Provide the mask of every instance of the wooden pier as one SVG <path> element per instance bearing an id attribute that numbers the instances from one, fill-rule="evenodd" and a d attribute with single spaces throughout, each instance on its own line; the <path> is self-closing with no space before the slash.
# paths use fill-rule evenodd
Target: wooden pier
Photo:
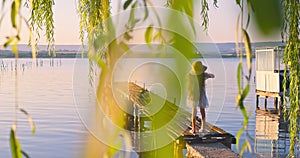
<path id="1" fill-rule="evenodd" d="M 279 109 L 283 99 L 283 87 L 284 73 L 284 69 L 286 69 L 287 78 L 288 78 L 289 70 L 288 71 L 287 65 L 282 64 L 282 60 L 284 52 L 284 46 L 277 46 L 275 47 L 266 47 L 256 48 L 255 54 L 256 58 L 255 63 L 256 61 L 256 73 L 255 77 L 256 87 L 256 108 L 260 110 L 259 103 L 259 97 L 263 97 L 264 99 L 264 107 L 266 111 L 267 109 L 267 99 L 273 97 L 274 99 L 274 107 L 277 111 Z M 288 79 L 286 81 L 286 88 L 288 92 L 289 90 L 289 83 Z"/>
<path id="2" fill-rule="evenodd" d="M 173 157 L 182 157 L 182 149 L 187 149 L 187 157 L 207 157 L 208 154 L 210 158 L 216 153 L 221 153 L 230 157 L 239 157 L 231 149 L 231 144 L 235 144 L 235 137 L 231 134 L 209 123 L 206 123 L 206 127 L 204 132 L 193 134 L 188 132 L 191 128 L 191 113 L 173 103 L 172 103 L 149 91 L 144 87 L 142 87 L 134 83 L 130 82 L 128 86 L 129 99 L 133 102 L 136 116 L 129 116 L 128 121 L 133 122 L 129 129 L 137 132 L 133 132 L 132 136 L 135 139 L 133 143 L 136 149 L 147 147 L 151 147 L 151 145 L 145 145 L 151 141 L 158 142 L 154 139 L 159 139 L 163 137 L 167 137 L 175 143 L 169 144 L 169 148 L 174 150 Z M 155 137 L 148 135 L 146 131 L 154 131 L 161 128 L 167 129 L 163 135 Z M 197 118 L 197 122 L 196 124 L 199 130 L 201 124 L 201 119 Z M 141 154 L 149 156 L 154 156 L 146 152 L 142 152 Z M 150 122 L 151 126 L 145 127 Z M 203 156 L 195 156 L 198 154 Z"/>
<path id="3" fill-rule="evenodd" d="M 256 90 L 256 109 L 260 109 L 259 104 L 259 97 L 263 97 L 264 99 L 264 106 L 265 110 L 269 109 L 267 107 L 267 99 L 273 97 L 274 99 L 274 107 L 277 111 L 280 108 L 282 97 L 280 94 L 281 93 L 272 92 L 268 92 L 264 91 Z"/>

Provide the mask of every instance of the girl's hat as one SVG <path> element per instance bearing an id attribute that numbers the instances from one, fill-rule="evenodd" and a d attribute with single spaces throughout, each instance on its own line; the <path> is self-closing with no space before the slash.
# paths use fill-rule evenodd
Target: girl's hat
<path id="1" fill-rule="evenodd" d="M 203 73 L 207 70 L 207 67 L 204 65 L 203 65 L 201 61 L 196 61 L 192 63 L 192 67 L 191 72 L 193 74 L 199 75 Z"/>

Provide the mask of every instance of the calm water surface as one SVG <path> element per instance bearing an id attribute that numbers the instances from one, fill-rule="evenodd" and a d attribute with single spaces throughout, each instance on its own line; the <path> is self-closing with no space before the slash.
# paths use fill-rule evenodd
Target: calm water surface
<path id="1" fill-rule="evenodd" d="M 15 76 L 14 65 L 15 59 L 2 59 L 0 62 L 1 67 L 0 72 L 0 157 L 11 157 L 9 145 L 9 133 L 15 117 L 17 117 L 17 133 L 23 150 L 27 152 L 32 158 L 41 157 L 47 157 L 51 158 L 56 157 L 79 157 L 82 147 L 85 142 L 84 136 L 87 132 L 77 112 L 73 95 L 73 87 L 74 67 L 75 59 L 55 59 L 51 63 L 50 59 L 38 59 L 38 66 L 32 63 L 32 59 L 19 59 L 17 68 L 19 73 Z M 209 66 L 208 71 L 214 73 L 217 78 L 207 81 L 207 92 L 210 103 L 207 114 L 208 121 L 236 136 L 236 134 L 241 127 L 243 117 L 238 109 L 236 109 L 235 97 L 237 92 L 236 70 L 239 60 L 234 58 L 230 58 L 221 60 L 209 59 L 204 62 Z M 271 114 L 266 115 L 262 112 L 258 113 L 255 112 L 255 82 L 253 78 L 251 81 L 251 90 L 245 102 L 247 110 L 251 113 L 251 117 L 249 121 L 249 134 L 255 139 L 250 143 L 255 154 L 245 154 L 245 157 L 255 157 L 255 155 L 260 155 L 264 157 L 285 157 L 289 149 L 288 133 L 282 120 L 279 116 Z M 16 104 L 30 113 L 36 125 L 36 134 L 31 136 L 30 126 L 25 116 L 19 112 L 16 115 L 15 108 Z M 137 61 L 131 59 L 130 63 L 138 63 L 144 61 Z M 141 78 L 134 78 L 139 82 L 143 82 Z M 272 107 L 273 103 L 271 99 L 268 104 Z M 83 62 L 87 68 L 87 61 Z M 16 89 L 15 80 L 18 80 Z M 243 134 L 242 141 L 246 138 Z M 145 84 L 151 84 L 150 80 Z M 233 144 L 232 149 L 236 151 Z M 264 102 L 261 98 L 260 103 Z"/>
<path id="2" fill-rule="evenodd" d="M 75 157 L 80 151 L 80 147 L 83 143 L 83 138 L 85 131 L 79 119 L 76 111 L 74 105 L 72 82 L 73 67 L 74 59 L 67 59 L 63 60 L 61 66 L 59 61 L 56 61 L 54 66 L 50 66 L 50 61 L 47 59 L 43 59 L 43 66 L 37 67 L 31 64 L 31 59 L 19 59 L 18 63 L 18 74 L 17 78 L 18 82 L 18 91 L 16 94 L 15 83 L 15 71 L 11 71 L 11 62 L 14 62 L 14 59 L 3 59 L 6 69 L 0 72 L 0 147 L 0 158 L 10 157 L 9 138 L 9 132 L 15 116 L 15 101 L 17 100 L 19 107 L 28 111 L 34 120 L 36 127 L 36 134 L 32 136 L 29 123 L 23 113 L 17 112 L 17 121 L 17 133 L 23 150 L 27 152 L 32 157 Z M 22 64 L 24 64 L 24 72 L 23 69 Z"/>

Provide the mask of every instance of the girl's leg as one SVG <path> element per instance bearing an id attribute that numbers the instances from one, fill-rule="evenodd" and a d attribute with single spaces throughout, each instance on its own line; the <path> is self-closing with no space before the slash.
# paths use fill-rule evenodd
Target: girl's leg
<path id="1" fill-rule="evenodd" d="M 195 133 L 196 133 L 196 119 L 197 109 L 198 108 L 194 107 L 192 109 L 192 131 L 190 132 Z"/>
<path id="2" fill-rule="evenodd" d="M 205 112 L 205 108 L 200 108 L 200 111 L 202 119 L 201 122 L 202 122 L 201 127 L 201 132 L 204 132 L 205 126 L 205 122 L 206 122 L 205 118 L 206 116 Z"/>

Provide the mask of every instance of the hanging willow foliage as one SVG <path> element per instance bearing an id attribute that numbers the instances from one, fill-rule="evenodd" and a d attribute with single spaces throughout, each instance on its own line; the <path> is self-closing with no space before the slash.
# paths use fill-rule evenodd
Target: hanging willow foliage
<path id="1" fill-rule="evenodd" d="M 185 13 L 191 17 L 193 17 L 193 12 L 190 11 L 194 11 L 193 7 L 195 7 L 193 1 L 185 2 L 184 2 L 177 0 L 167 0 L 166 5 L 167 7 L 172 6 L 174 6 L 171 8 L 181 11 L 185 12 Z M 201 11 L 200 13 L 202 22 L 201 24 L 204 29 L 207 30 L 209 25 L 209 19 L 208 15 L 209 9 L 208 1 L 206 0 L 200 0 L 201 6 Z M 218 4 L 218 0 L 214 0 L 213 3 L 213 4 L 216 8 L 218 7 L 217 2 Z"/>
<path id="2" fill-rule="evenodd" d="M 104 59 L 106 56 L 107 51 L 100 51 L 99 46 L 104 46 L 105 40 L 107 36 L 108 30 L 108 26 L 104 23 L 106 19 L 110 16 L 110 1 L 108 0 L 79 0 L 78 3 L 78 13 L 80 17 L 80 22 L 79 26 L 80 30 L 80 36 L 79 36 L 82 43 L 83 48 L 86 36 L 88 40 L 88 52 L 90 53 L 92 52 L 97 54 L 89 54 L 90 58 L 92 55 L 93 57 L 97 56 L 96 58 Z M 94 42 L 97 41 L 101 43 L 97 45 L 91 42 Z M 97 38 L 99 39 L 94 39 Z"/>
<path id="3" fill-rule="evenodd" d="M 251 5 L 251 1 L 242 0 L 240 1 L 236 1 L 236 4 L 239 6 L 240 10 L 240 14 L 237 19 L 236 28 L 236 53 L 237 51 L 239 58 L 240 56 L 240 61 L 237 70 L 238 93 L 236 97 L 236 107 L 240 109 L 244 119 L 241 129 L 238 132 L 236 136 L 237 140 L 236 145 L 237 150 L 239 150 L 240 154 L 241 157 L 245 151 L 249 151 L 252 152 L 250 141 L 251 140 L 253 139 L 248 132 L 248 127 L 250 115 L 247 111 L 244 102 L 250 90 L 250 84 L 252 72 L 252 55 L 251 44 L 249 36 L 247 30 L 250 20 Z M 243 47 L 242 43 L 244 43 L 247 61 L 247 64 L 248 72 L 246 73 L 243 72 Z M 242 134 L 242 133 L 246 133 L 246 138 L 244 142 L 242 143 L 240 142 L 240 138 Z M 245 13 L 247 15 L 246 23 L 246 27 L 244 24 L 244 17 Z M 244 87 L 244 78 L 246 78 L 246 84 Z M 242 147 L 240 148 L 239 144 L 242 144 Z M 244 7 L 247 6 L 247 8 Z M 241 36 L 241 38 L 238 37 Z M 238 33 L 240 32 L 241 34 Z"/>
<path id="4" fill-rule="evenodd" d="M 299 25 L 300 19 L 299 12 L 300 8 L 300 4 L 299 0 L 284 0 L 284 11 L 285 19 L 284 30 L 286 34 L 287 38 L 287 42 L 284 55 L 284 64 L 289 66 L 289 77 L 290 81 L 289 88 L 289 95 L 290 109 L 288 114 L 290 123 L 289 127 L 290 135 L 290 146 L 289 155 L 291 158 L 294 154 L 295 143 L 298 139 L 298 126 L 299 100 L 300 72 L 300 49 L 299 51 L 300 46 L 299 33 L 300 29 Z M 284 108 L 285 110 L 287 105 L 286 98 L 287 91 L 286 86 L 287 82 L 286 81 L 288 77 L 287 69 L 285 66 L 284 75 Z"/>
<path id="5" fill-rule="evenodd" d="M 54 34 L 54 27 L 53 12 L 52 8 L 54 4 L 54 0 L 42 0 L 44 1 L 36 0 L 31 0 L 28 2 L 31 11 L 30 24 L 33 31 L 37 36 L 34 41 L 30 41 L 32 45 L 34 45 L 37 49 L 37 45 L 41 36 L 41 34 L 40 36 L 41 31 L 45 30 L 46 39 L 48 42 L 48 54 L 50 55 L 52 52 L 55 57 L 55 48 L 54 41 L 55 43 Z"/>

